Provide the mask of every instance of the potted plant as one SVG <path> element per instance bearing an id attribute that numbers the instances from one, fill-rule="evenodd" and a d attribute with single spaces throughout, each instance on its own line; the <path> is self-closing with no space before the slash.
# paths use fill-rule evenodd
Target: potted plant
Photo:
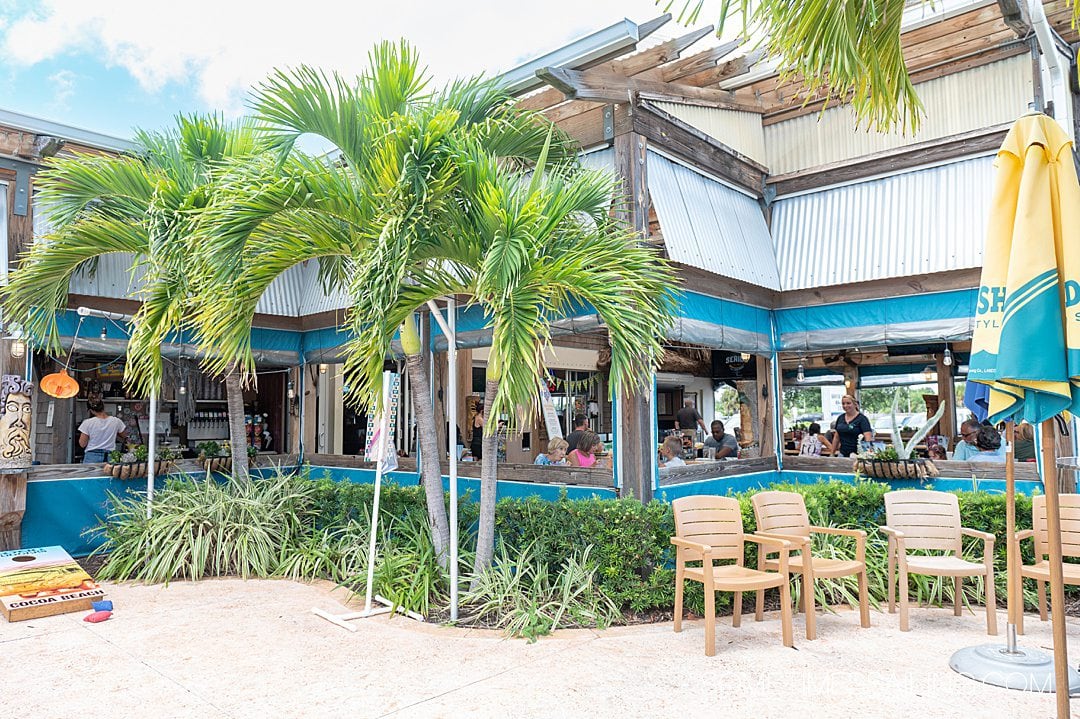
<path id="1" fill-rule="evenodd" d="M 906 440 L 901 436 L 900 425 L 896 417 L 899 398 L 898 391 L 894 396 L 891 410 L 892 434 L 892 446 L 860 452 L 856 457 L 854 468 L 856 472 L 866 476 L 884 479 L 924 479 L 938 475 L 937 468 L 931 460 L 919 458 L 913 456 L 916 445 L 926 437 L 943 415 L 946 408 L 946 403 L 940 403 L 937 412 Z"/>
<path id="2" fill-rule="evenodd" d="M 145 477 L 148 472 L 149 457 L 147 448 L 143 445 L 132 445 L 125 449 L 119 449 L 111 451 L 104 466 L 105 475 L 119 479 L 136 479 Z M 175 453 L 169 447 L 163 447 L 157 454 L 155 465 L 155 474 L 160 475 L 166 473 L 170 464 L 176 457 Z"/>
<path id="3" fill-rule="evenodd" d="M 216 441 L 210 440 L 196 444 L 196 449 L 199 453 L 199 461 L 203 463 L 204 468 L 209 472 L 221 472 L 226 473 L 231 471 L 231 459 L 228 455 L 228 451 L 224 447 Z"/>

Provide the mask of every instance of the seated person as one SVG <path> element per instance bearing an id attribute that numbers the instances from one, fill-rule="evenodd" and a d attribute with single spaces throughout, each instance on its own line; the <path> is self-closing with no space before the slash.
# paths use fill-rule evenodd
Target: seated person
<path id="1" fill-rule="evenodd" d="M 716 459 L 727 458 L 737 458 L 739 449 L 737 439 L 732 435 L 726 434 L 724 426 L 722 422 L 717 420 L 711 423 L 711 434 L 704 441 L 704 446 L 708 448 L 713 448 L 716 450 L 715 455 Z"/>
<path id="2" fill-rule="evenodd" d="M 802 456 L 819 456 L 821 455 L 825 445 L 821 437 L 821 429 L 819 423 L 811 423 L 799 446 L 799 454 Z"/>
<path id="3" fill-rule="evenodd" d="M 669 468 L 687 466 L 681 456 L 683 448 L 681 438 L 674 436 L 667 436 L 660 449 L 660 453 L 662 458 L 661 467 Z"/>
<path id="4" fill-rule="evenodd" d="M 562 438 L 557 437 L 549 440 L 547 448 L 547 453 L 541 453 L 537 455 L 534 464 L 548 466 L 564 466 L 568 463 L 566 458 L 568 446 L 567 440 Z"/>
<path id="5" fill-rule="evenodd" d="M 585 468 L 601 468 L 607 465 L 599 456 L 604 451 L 604 445 L 597 435 L 590 430 L 584 430 L 578 440 L 577 448 L 570 451 L 567 455 L 568 465 Z"/>
<path id="6" fill-rule="evenodd" d="M 1005 462 L 1005 456 L 1001 446 L 1001 438 L 996 429 L 989 426 L 981 426 L 975 437 L 976 452 L 969 454 L 967 462 Z"/>
<path id="7" fill-rule="evenodd" d="M 1030 424 L 1025 422 L 1017 425 L 1015 429 L 1014 456 L 1015 461 L 1035 461 L 1034 427 Z"/>
<path id="8" fill-rule="evenodd" d="M 982 425 L 976 419 L 968 419 L 963 422 L 960 429 L 961 441 L 957 443 L 953 455 L 953 460 L 960 461 L 969 461 L 972 455 L 978 452 L 975 443 L 976 437 Z"/>
<path id="9" fill-rule="evenodd" d="M 938 444 L 928 446 L 928 455 L 931 460 L 947 460 L 947 453 L 943 445 Z"/>

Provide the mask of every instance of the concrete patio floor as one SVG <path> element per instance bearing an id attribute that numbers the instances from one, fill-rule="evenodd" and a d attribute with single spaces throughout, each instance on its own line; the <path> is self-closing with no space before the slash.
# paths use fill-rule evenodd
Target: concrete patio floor
<path id="1" fill-rule="evenodd" d="M 491 632 L 423 625 L 401 617 L 358 620 L 353 634 L 310 613 L 313 607 L 344 613 L 343 596 L 325 584 L 227 579 L 163 586 L 107 585 L 116 610 L 111 621 L 87 624 L 80 613 L 0 625 L 0 715 L 8 719 L 87 716 L 100 717 L 555 717 L 579 716 L 648 717 L 823 717 L 1038 718 L 1054 716 L 1054 695 L 1024 693 L 980 685 L 950 671 L 947 659 L 960 647 L 1001 640 L 985 636 L 983 612 L 956 618 L 948 609 L 913 609 L 911 633 L 899 633 L 896 617 L 872 611 L 873 628 L 862 630 L 853 612 L 819 615 L 819 640 L 805 641 L 801 619 L 796 619 L 796 650 L 781 646 L 776 616 L 732 630 L 729 617 L 719 619 L 717 656 L 704 657 L 702 622 L 687 622 L 679 635 L 668 624 L 561 632 L 532 645 Z M 1050 647 L 1050 627 L 1029 614 L 1023 646 Z M 1070 660 L 1080 660 L 1080 642 L 1070 641 Z"/>

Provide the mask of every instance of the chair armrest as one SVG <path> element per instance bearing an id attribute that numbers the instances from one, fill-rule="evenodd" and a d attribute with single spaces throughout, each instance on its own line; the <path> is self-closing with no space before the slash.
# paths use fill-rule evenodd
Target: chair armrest
<path id="1" fill-rule="evenodd" d="M 1014 541 L 1019 542 L 1025 539 L 1034 538 L 1034 531 L 1030 529 L 1026 530 L 1020 531 L 1014 534 Z"/>
<path id="2" fill-rule="evenodd" d="M 891 539 L 903 539 L 904 537 L 903 532 L 894 529 L 885 525 L 881 525 L 878 529 L 883 533 L 887 535 Z"/>
<path id="3" fill-rule="evenodd" d="M 847 536 L 855 538 L 866 538 L 866 532 L 862 530 L 828 527 L 812 526 L 810 528 L 811 532 L 843 536 Z"/>
<path id="4" fill-rule="evenodd" d="M 688 549 L 700 552 L 703 556 L 707 556 L 711 555 L 712 548 L 708 545 L 677 537 L 671 537 L 669 542 L 673 545 L 684 549 Z"/>
<path id="5" fill-rule="evenodd" d="M 986 542 L 993 543 L 996 538 L 994 534 L 982 531 L 961 527 L 961 535 L 984 540 Z"/>
<path id="6" fill-rule="evenodd" d="M 856 539 L 856 560 L 865 563 L 865 558 L 866 532 L 862 530 L 815 526 L 810 527 L 811 532 L 815 532 L 824 534 L 850 537 Z"/>
<path id="7" fill-rule="evenodd" d="M 755 536 L 757 537 L 778 540 L 792 544 L 792 548 L 797 550 L 802 549 L 808 545 L 811 541 L 809 537 L 804 537 L 774 533 L 764 532 L 758 531 L 746 536 L 749 539 Z"/>
<path id="8" fill-rule="evenodd" d="M 792 546 L 792 542 L 787 539 L 781 539 L 777 537 L 757 533 L 744 535 L 744 540 L 752 541 L 760 545 L 765 546 L 769 545 L 774 547 L 778 550 L 790 550 Z"/>

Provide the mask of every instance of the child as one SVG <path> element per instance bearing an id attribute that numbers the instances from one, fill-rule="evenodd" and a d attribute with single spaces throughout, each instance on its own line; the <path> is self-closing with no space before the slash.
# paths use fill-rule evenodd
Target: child
<path id="1" fill-rule="evenodd" d="M 824 444 L 820 436 L 820 425 L 816 422 L 810 424 L 808 429 L 801 442 L 799 449 L 799 454 L 805 456 L 821 456 Z"/>
<path id="2" fill-rule="evenodd" d="M 681 437 L 675 436 L 667 436 L 661 447 L 661 454 L 663 458 L 660 466 L 669 468 L 686 466 L 685 462 L 681 457 L 683 449 Z"/>

